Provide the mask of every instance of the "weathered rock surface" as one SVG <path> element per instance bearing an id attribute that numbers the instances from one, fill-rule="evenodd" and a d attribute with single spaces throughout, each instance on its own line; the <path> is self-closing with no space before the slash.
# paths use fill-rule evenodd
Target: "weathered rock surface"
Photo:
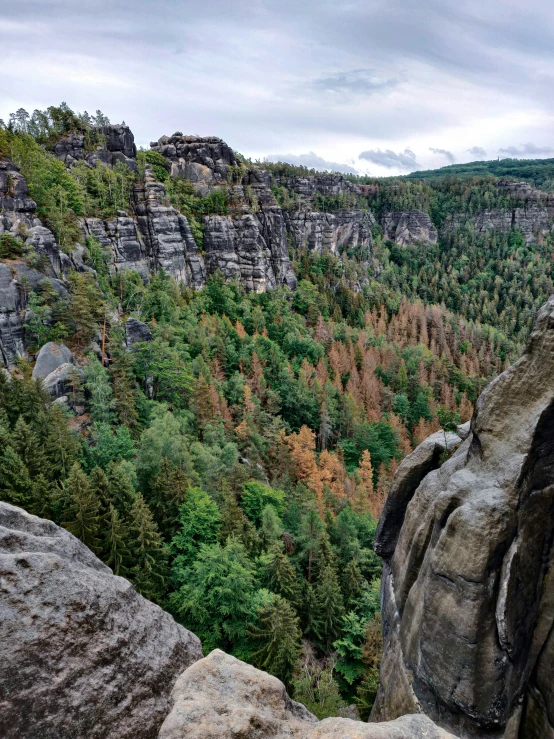
<path id="1" fill-rule="evenodd" d="M 279 176 L 275 178 L 276 183 L 299 195 L 303 199 L 313 199 L 316 194 L 323 195 L 329 197 L 338 197 L 346 193 L 357 194 L 361 192 L 358 186 L 345 179 L 343 175 L 336 173 L 318 173 L 313 176 L 306 177 L 296 176 L 291 177 L 283 176 Z"/>
<path id="2" fill-rule="evenodd" d="M 430 472 L 419 482 L 416 474 L 412 490 L 404 491 L 403 498 L 411 497 L 401 524 L 387 506 L 374 545 L 386 556 L 382 588 L 384 639 L 381 686 L 372 717 L 379 720 L 392 719 L 402 714 L 422 711 L 443 727 L 463 737 L 543 738 L 554 736 L 554 685 L 552 667 L 554 660 L 554 339 L 554 296 L 540 311 L 523 358 L 492 382 L 479 398 L 468 438 L 441 467 Z"/>
<path id="3" fill-rule="evenodd" d="M 152 335 L 149 327 L 144 323 L 133 317 L 128 319 L 125 323 L 126 343 L 128 348 L 131 348 L 135 343 L 152 341 Z"/>
<path id="4" fill-rule="evenodd" d="M 81 384 L 84 380 L 84 371 L 70 362 L 66 362 L 59 366 L 45 377 L 43 381 L 43 385 L 44 389 L 57 399 L 62 397 L 67 393 L 71 393 L 74 387 L 76 379 L 80 379 Z"/>
<path id="5" fill-rule="evenodd" d="M 384 238 L 391 240 L 401 246 L 408 246 L 416 242 L 436 243 L 438 239 L 438 233 L 430 218 L 429 214 L 420 210 L 412 210 L 408 211 L 397 211 L 384 214 L 381 224 L 383 228 Z"/>
<path id="6" fill-rule="evenodd" d="M 43 520 L 5 503 L 0 503 L 0 642 L 2 646 L 2 663 L 0 671 L 0 735 L 6 739 L 153 739 L 169 709 L 169 695 L 176 678 L 188 666 L 202 657 L 200 641 L 157 606 L 141 597 L 126 579 L 117 577 L 74 537 L 51 522 Z"/>
<path id="7" fill-rule="evenodd" d="M 177 281 L 198 289 L 205 285 L 205 268 L 203 259 L 199 252 L 186 217 L 171 206 L 164 187 L 155 180 L 150 169 L 146 168 L 144 187 L 138 185 L 135 189 L 135 209 L 137 217 L 138 229 L 143 241 L 151 273 L 162 268 Z"/>
<path id="8" fill-rule="evenodd" d="M 226 278 L 238 277 L 246 289 L 257 292 L 262 292 L 273 289 L 278 285 L 287 284 L 291 287 L 295 287 L 296 281 L 291 269 L 283 224 L 278 221 L 283 218 L 279 210 L 270 206 L 262 210 L 261 217 L 251 213 L 237 216 L 208 216 L 204 218 L 205 234 L 204 239 L 206 266 L 208 275 L 220 270 Z"/>
<path id="9" fill-rule="evenodd" d="M 454 214 L 446 218 L 443 228 L 446 232 L 459 227 L 467 223 L 471 223 L 477 234 L 481 235 L 490 230 L 494 230 L 500 233 L 507 233 L 515 228 L 521 232 L 527 244 L 533 243 L 542 235 L 553 229 L 552 221 L 554 217 L 554 197 L 535 188 L 527 182 L 518 182 L 507 180 L 499 180 L 496 187 L 510 197 L 506 208 L 486 209 L 473 215 L 463 214 Z"/>
<path id="10" fill-rule="evenodd" d="M 368 255 L 372 244 L 371 227 L 375 224 L 375 220 L 371 212 L 353 209 L 340 211 L 334 214 L 313 211 L 295 210 L 285 212 L 285 219 L 292 243 L 299 248 L 303 248 L 307 246 L 309 250 L 320 252 L 326 251 L 336 254 L 346 248 L 361 247 Z"/>
<path id="11" fill-rule="evenodd" d="M 216 137 L 202 137 L 186 135 L 178 132 L 170 136 L 163 136 L 157 141 L 150 144 L 151 149 L 158 152 L 171 161 L 171 177 L 182 177 L 192 182 L 195 187 L 202 195 L 206 195 L 212 188 L 227 181 L 228 168 L 238 163 L 233 151 L 225 142 Z"/>
<path id="12" fill-rule="evenodd" d="M 39 379 L 43 380 L 51 373 L 59 367 L 64 364 L 73 362 L 73 356 L 71 350 L 62 343 L 58 344 L 53 342 L 48 342 L 41 347 L 37 355 L 35 366 L 32 373 L 33 379 Z"/>
<path id="13" fill-rule="evenodd" d="M 93 151 L 86 151 L 84 134 L 70 134 L 59 139 L 54 145 L 52 151 L 55 156 L 66 164 L 68 168 L 78 162 L 83 161 L 90 166 L 95 166 L 99 163 L 109 166 L 114 166 L 118 160 L 134 170 L 138 169 L 135 159 L 137 151 L 134 142 L 134 136 L 127 125 L 109 124 L 104 126 L 100 126 L 95 129 L 104 137 L 104 144 Z"/>
<path id="14" fill-rule="evenodd" d="M 0 263 L 0 364 L 6 368 L 13 364 L 17 358 L 24 355 L 23 326 L 19 311 L 21 306 L 16 282 L 13 277 L 11 269 L 6 265 Z"/>
<path id="15" fill-rule="evenodd" d="M 452 735 L 438 728 L 425 715 L 406 716 L 397 721 L 380 724 L 369 724 L 342 718 L 326 719 L 320 722 L 303 706 L 290 699 L 283 684 L 276 678 L 216 649 L 210 655 L 189 667 L 178 679 L 172 691 L 172 709 L 160 729 L 157 739 L 289 739 L 293 737 L 297 739 L 453 739 Z"/>

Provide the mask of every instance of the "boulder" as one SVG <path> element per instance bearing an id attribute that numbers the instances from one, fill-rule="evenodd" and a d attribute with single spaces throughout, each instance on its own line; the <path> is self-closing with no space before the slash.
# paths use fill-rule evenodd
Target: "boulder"
<path id="1" fill-rule="evenodd" d="M 129 349 L 136 343 L 141 342 L 148 342 L 152 341 L 152 335 L 149 327 L 144 323 L 135 318 L 131 317 L 125 322 L 126 342 Z"/>
<path id="2" fill-rule="evenodd" d="M 69 363 L 73 363 L 73 356 L 71 351 L 63 343 L 59 344 L 52 342 L 48 342 L 41 347 L 36 357 L 36 361 L 32 375 L 33 379 L 39 379 L 43 380 L 55 370 L 62 365 Z"/>
<path id="3" fill-rule="evenodd" d="M 278 679 L 218 650 L 214 650 L 210 655 L 189 667 L 178 679 L 172 692 L 172 707 L 159 732 L 158 739 L 285 739 L 405 739 L 409 737 L 424 739 L 454 739 L 451 735 L 439 729 L 426 716 L 407 716 L 397 721 L 381 724 L 366 724 L 355 720 L 340 718 L 326 719 L 320 722 L 302 705 L 290 699 L 283 684 Z"/>
<path id="4" fill-rule="evenodd" d="M 448 460 L 420 480 L 417 474 L 401 497 L 410 499 L 402 521 L 391 513 L 391 505 L 385 506 L 375 543 L 385 558 L 382 582 L 382 605 L 384 646 L 380 687 L 372 718 L 388 721 L 408 712 L 424 712 L 440 726 L 464 737 L 545 739 L 554 736 L 554 547 L 554 295 L 540 311 L 528 345 L 521 359 L 492 382 L 478 400 L 469 436 Z M 392 491 L 400 484 L 394 479 Z"/>
<path id="5" fill-rule="evenodd" d="M 71 363 L 67 362 L 62 364 L 44 378 L 43 383 L 44 389 L 57 399 L 66 394 L 71 394 L 76 377 L 80 378 L 81 381 L 84 380 L 84 374 L 82 370 Z"/>
<path id="6" fill-rule="evenodd" d="M 0 672 L 0 735 L 6 739 L 153 739 L 169 709 L 169 696 L 176 678 L 182 671 L 202 656 L 200 641 L 160 608 L 139 595 L 128 581 L 115 575 L 85 546 L 68 532 L 51 522 L 35 517 L 16 507 L 0 502 L 0 638 L 2 646 L 2 668 Z"/>

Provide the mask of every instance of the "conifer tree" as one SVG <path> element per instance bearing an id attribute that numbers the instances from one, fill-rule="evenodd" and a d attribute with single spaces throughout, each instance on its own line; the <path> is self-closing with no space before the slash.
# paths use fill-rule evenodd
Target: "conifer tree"
<path id="1" fill-rule="evenodd" d="M 98 552 L 100 548 L 99 532 L 101 523 L 99 515 L 100 503 L 78 463 L 75 463 L 72 467 L 68 478 L 66 482 L 63 496 L 64 506 L 62 525 L 79 539 L 94 552 Z"/>
<path id="2" fill-rule="evenodd" d="M 301 633 L 298 619 L 291 604 L 286 600 L 278 595 L 274 595 L 258 612 L 260 627 L 254 626 L 249 629 L 249 636 L 262 645 L 250 656 L 256 666 L 271 673 L 288 685 L 301 649 Z"/>
<path id="3" fill-rule="evenodd" d="M 45 460 L 42 445 L 40 445 L 39 440 L 30 425 L 24 420 L 23 416 L 19 416 L 11 435 L 11 442 L 15 450 L 26 467 L 30 476 L 34 476 L 44 469 Z"/>
<path id="4" fill-rule="evenodd" d="M 110 504 L 108 512 L 103 524 L 104 535 L 103 542 L 103 557 L 104 561 L 112 570 L 115 575 L 127 576 L 129 571 L 130 553 L 127 541 L 129 535 L 127 531 L 124 523 L 121 519 L 116 508 Z"/>
<path id="5" fill-rule="evenodd" d="M 163 595 L 164 584 L 167 571 L 167 554 L 157 527 L 150 511 L 141 493 L 137 493 L 129 518 L 132 538 L 132 554 L 135 564 L 131 571 L 132 579 L 140 593 L 151 600 L 160 600 Z"/>
<path id="6" fill-rule="evenodd" d="M 329 649 L 340 633 L 342 620 L 344 613 L 343 597 L 340 588 L 336 571 L 332 566 L 328 565 L 323 570 L 316 587 L 317 618 L 314 630 L 320 643 L 325 649 Z"/>
<path id="7" fill-rule="evenodd" d="M 364 580 L 363 576 L 360 570 L 358 563 L 356 559 L 352 559 L 346 566 L 341 576 L 341 581 L 342 591 L 344 595 L 345 606 L 349 609 L 356 596 L 360 593 Z"/>
<path id="8" fill-rule="evenodd" d="M 291 602 L 295 607 L 298 606 L 300 598 L 300 589 L 297 575 L 295 570 L 289 559 L 278 544 L 274 544 L 268 552 L 264 565 L 264 570 L 265 580 L 270 591 L 279 595 Z"/>

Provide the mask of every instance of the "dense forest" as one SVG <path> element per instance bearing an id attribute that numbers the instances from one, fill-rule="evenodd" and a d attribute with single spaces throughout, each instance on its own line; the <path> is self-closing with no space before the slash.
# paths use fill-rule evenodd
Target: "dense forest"
<path id="1" fill-rule="evenodd" d="M 86 239 L 87 258 L 94 271 L 70 273 L 66 298 L 45 283 L 26 294 L 28 350 L 33 354 L 47 341 L 63 341 L 73 352 L 84 374 L 75 372 L 69 406 L 54 402 L 31 376 L 32 362 L 22 358 L 10 375 L 0 371 L 0 498 L 67 527 L 118 574 L 131 580 L 142 594 L 160 604 L 201 638 L 206 653 L 217 646 L 276 675 L 319 717 L 338 714 L 354 703 L 366 719 L 377 689 L 380 652 L 380 561 L 372 550 L 373 536 L 391 479 L 402 458 L 430 433 L 468 420 L 482 386 L 515 358 L 538 306 L 551 290 L 551 239 L 527 246 L 520 233 L 477 235 L 463 224 L 435 243 L 402 248 L 383 238 L 380 226 L 374 228 L 371 261 L 347 251 L 340 255 L 297 249 L 291 254 L 299 287 L 255 294 L 215 273 L 197 293 L 178 284 L 161 270 L 146 282 L 135 272 L 110 270 L 110 254 L 93 238 Z M 130 205 L 132 191 L 148 164 L 165 184 L 173 205 L 187 217 L 200 247 L 203 215 L 227 212 L 230 194 L 224 188 L 201 198 L 187 181 L 170 178 L 166 159 L 155 152 L 138 152 L 136 173 L 119 163 L 112 168 L 78 163 L 69 170 L 48 151 L 54 140 L 73 131 L 84 132 L 90 150 L 100 145 L 105 115 L 79 115 L 63 106 L 30 115 L 20 112 L 0 128 L 0 154 L 13 160 L 26 178 L 39 214 L 68 254 L 82 237 L 78 218 L 89 215 L 109 216 Z M 439 226 L 451 215 L 506 201 L 489 177 L 470 180 L 449 179 L 438 185 L 412 181 L 385 183 L 355 201 L 379 215 L 387 209 L 424 208 Z M 18 260 L 40 267 L 40 258 L 24 247 L 24 235 L 0 234 L 0 258 L 8 264 Z M 123 322 L 132 315 L 149 325 L 153 340 L 126 347 Z M 274 164 L 269 170 L 288 176 L 292 173 Z"/>
<path id="2" fill-rule="evenodd" d="M 468 163 L 448 165 L 436 170 L 423 170 L 414 172 L 404 176 L 408 179 L 421 180 L 435 180 L 446 177 L 483 177 L 492 176 L 500 178 L 509 178 L 515 180 L 523 180 L 529 182 L 535 186 L 548 192 L 552 192 L 554 188 L 554 159 L 519 159 L 505 158 L 496 160 L 476 161 Z"/>

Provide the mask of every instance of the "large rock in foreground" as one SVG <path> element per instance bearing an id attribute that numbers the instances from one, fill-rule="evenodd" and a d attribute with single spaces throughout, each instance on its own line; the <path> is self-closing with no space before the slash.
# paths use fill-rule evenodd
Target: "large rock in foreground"
<path id="1" fill-rule="evenodd" d="M 380 690 L 372 718 L 385 721 L 407 713 L 424 712 L 443 727 L 463 737 L 550 739 L 554 737 L 554 414 L 554 295 L 539 313 L 530 341 L 522 358 L 490 384 L 478 401 L 469 436 L 449 460 L 422 478 L 417 474 L 406 480 L 400 496 L 385 507 L 374 546 L 385 558 L 382 587 L 384 643 Z"/>
<path id="2" fill-rule="evenodd" d="M 9 739 L 153 739 L 169 710 L 169 696 L 176 678 L 187 667 L 202 657 L 200 641 L 195 636 L 177 624 L 170 615 L 138 594 L 127 580 L 115 576 L 77 539 L 53 523 L 36 517 L 5 503 L 0 503 L 0 640 L 2 656 L 0 670 L 0 736 Z"/>
<path id="3" fill-rule="evenodd" d="M 304 706 L 291 700 L 287 694 L 284 686 L 278 679 L 216 649 L 210 655 L 191 666 L 178 679 L 172 693 L 173 708 L 163 724 L 158 739 L 286 739 L 411 739 L 453 739 L 452 735 L 439 729 L 425 715 L 406 716 L 399 720 L 382 724 L 367 724 L 349 719 L 333 718 L 319 722 Z"/>

